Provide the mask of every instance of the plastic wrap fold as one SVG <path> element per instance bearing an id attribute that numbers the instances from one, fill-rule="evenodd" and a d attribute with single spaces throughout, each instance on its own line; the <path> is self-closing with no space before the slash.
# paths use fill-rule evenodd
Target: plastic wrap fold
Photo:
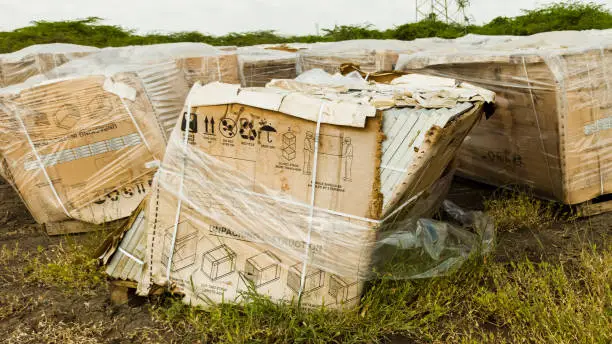
<path id="1" fill-rule="evenodd" d="M 612 192 L 612 91 L 610 70 L 612 70 L 612 30 L 551 32 L 524 37 L 501 36 L 493 37 L 470 35 L 418 53 L 400 55 L 397 70 L 448 77 L 467 82 L 495 91 L 497 96 L 495 116 L 479 125 L 468 137 L 459 154 L 460 164 L 459 173 L 474 179 L 501 186 L 516 184 L 531 186 L 539 195 L 571 204 L 580 203 Z"/>
<path id="2" fill-rule="evenodd" d="M 358 300 L 366 280 L 383 277 L 384 272 L 394 271 L 393 278 L 415 278 L 441 274 L 457 266 L 472 253 L 481 249 L 478 235 L 445 224 L 418 220 L 431 215 L 446 195 L 452 176 L 451 162 L 460 143 L 482 115 L 482 99 L 476 87 L 470 91 L 475 99 L 456 97 L 448 108 L 425 108 L 401 105 L 415 93 L 427 98 L 437 98 L 446 91 L 435 94 L 426 86 L 421 94 L 416 87 L 408 94 L 408 86 L 371 85 L 358 92 L 304 84 L 300 88 L 296 81 L 278 82 L 265 89 L 241 89 L 233 85 L 215 84 L 194 87 L 187 100 L 182 119 L 175 127 L 155 179 L 149 201 L 139 226 L 132 225 L 107 269 L 113 277 L 139 279 L 139 293 L 145 293 L 154 285 L 166 285 L 186 295 L 186 301 L 197 304 L 239 301 L 243 291 L 253 289 L 278 301 L 300 300 L 303 305 L 338 307 L 354 305 Z M 411 266 L 396 272 L 375 257 L 394 254 L 430 254 L 429 261 L 406 260 L 401 263 Z M 371 98 L 377 93 L 384 106 L 372 105 Z M 378 87 L 395 87 L 393 92 Z"/>

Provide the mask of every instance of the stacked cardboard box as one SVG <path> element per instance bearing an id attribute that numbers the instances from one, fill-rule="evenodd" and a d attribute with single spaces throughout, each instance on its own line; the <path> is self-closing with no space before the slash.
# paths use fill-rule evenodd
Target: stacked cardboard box
<path id="1" fill-rule="evenodd" d="M 243 89 L 229 84 L 211 84 L 193 89 L 182 119 L 175 128 L 158 172 L 141 227 L 136 229 L 134 223 L 109 266 L 109 272 L 115 277 L 140 278 L 139 290 L 144 293 L 154 284 L 171 285 L 192 303 L 201 304 L 239 300 L 242 292 L 252 288 L 279 301 L 290 301 L 299 297 L 303 305 L 341 307 L 354 305 L 359 298 L 365 279 L 371 278 L 374 248 L 380 231 L 393 232 L 402 229 L 393 227 L 397 220 L 416 219 L 432 210 L 420 201 L 437 202 L 441 197 L 430 193 L 443 187 L 433 187 L 444 173 L 463 139 L 481 116 L 483 101 L 492 101 L 492 93 L 473 88 L 440 87 L 437 92 L 421 87 L 429 79 L 406 77 L 393 86 L 362 83 L 363 90 L 355 93 L 355 81 L 328 76 L 328 84 L 318 75 L 320 86 L 289 80 L 277 80 L 264 89 Z M 446 104 L 436 104 L 439 97 L 445 97 Z"/>
<path id="2" fill-rule="evenodd" d="M 313 69 L 322 69 L 329 73 L 338 73 L 341 65 L 345 63 L 351 63 L 357 65 L 366 72 L 392 71 L 394 68 L 400 53 L 411 53 L 421 49 L 413 42 L 408 42 L 393 40 L 352 40 L 332 43 L 317 43 L 312 45 L 307 49 L 298 51 L 298 74 Z"/>
<path id="3" fill-rule="evenodd" d="M 33 45 L 13 53 L 0 55 L 0 88 L 15 84 L 19 84 L 36 75 L 48 73 L 55 68 L 72 60 L 83 57 L 98 51 L 98 48 L 92 47 L 69 44 L 48 44 L 44 45 Z"/>
<path id="4" fill-rule="evenodd" d="M 296 77 L 296 60 L 297 56 L 296 51 L 299 50 L 286 46 L 255 46 L 253 47 L 246 47 L 238 49 L 238 53 L 240 68 L 241 85 L 247 87 L 263 87 L 269 82 L 274 79 L 292 79 Z"/>
<path id="5" fill-rule="evenodd" d="M 497 111 L 493 117 L 481 123 L 469 136 L 459 155 L 460 163 L 459 172 L 468 177 L 496 185 L 521 184 L 531 186 L 539 195 L 572 204 L 580 203 L 612 192 L 612 128 L 609 114 L 612 109 L 612 90 L 609 72 L 612 68 L 612 31 L 556 32 L 540 34 L 528 37 L 508 37 L 489 40 L 479 37 L 460 40 L 445 49 L 433 50 L 423 53 L 401 56 L 398 70 L 450 77 L 479 85 L 497 93 Z"/>

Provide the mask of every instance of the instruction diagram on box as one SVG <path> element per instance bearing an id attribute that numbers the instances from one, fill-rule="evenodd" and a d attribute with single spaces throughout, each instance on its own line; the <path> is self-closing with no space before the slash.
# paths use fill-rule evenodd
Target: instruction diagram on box
<path id="1" fill-rule="evenodd" d="M 320 289 L 324 286 L 325 272 L 319 269 L 311 267 L 307 267 L 305 273 L 304 284 L 302 292 L 303 295 L 313 292 Z M 303 263 L 299 263 L 292 266 L 289 270 L 287 281 L 287 285 L 291 290 L 299 295 L 301 283 L 301 279 L 303 267 Z"/>
<path id="2" fill-rule="evenodd" d="M 212 281 L 216 281 L 232 274 L 236 268 L 236 253 L 224 244 L 203 253 L 201 271 Z"/>
<path id="3" fill-rule="evenodd" d="M 352 142 L 350 137 L 319 134 L 319 145 L 317 154 L 339 158 L 343 172 L 342 179 L 348 182 L 352 181 L 353 147 Z M 314 163 L 315 143 L 315 136 L 311 131 L 307 131 L 305 135 L 304 144 L 304 158 L 303 173 L 309 176 L 312 172 L 312 167 Z"/>
<path id="4" fill-rule="evenodd" d="M 283 133 L 282 138 L 282 147 L 281 145 L 282 157 L 287 161 L 291 161 L 295 160 L 297 153 L 297 136 L 291 131 Z"/>
<path id="5" fill-rule="evenodd" d="M 114 110 L 114 106 L 113 101 L 108 97 L 106 97 L 99 95 L 94 97 L 87 106 L 88 113 L 92 116 L 105 116 L 110 114 Z"/>
<path id="6" fill-rule="evenodd" d="M 53 116 L 54 122 L 59 128 L 67 130 L 71 129 L 80 121 L 81 115 L 79 111 L 76 106 L 70 104 L 66 104 L 59 109 Z"/>
<path id="7" fill-rule="evenodd" d="M 331 275 L 330 278 L 328 291 L 328 295 L 331 296 L 335 303 L 340 304 L 349 302 L 359 298 L 359 285 L 358 281 L 348 282 L 342 278 L 336 275 Z"/>
<path id="8" fill-rule="evenodd" d="M 176 272 L 186 269 L 195 265 L 197 249 L 197 229 L 188 221 L 184 221 L 175 226 L 166 229 L 164 237 L 164 247 L 162 255 L 162 263 L 166 268 L 171 259 L 172 268 L 171 271 Z M 176 228 L 176 237 L 174 243 L 174 250 L 172 250 L 172 242 L 175 230 Z M 174 253 L 170 257 L 170 252 Z"/>
<path id="9" fill-rule="evenodd" d="M 244 275 L 252 284 L 256 288 L 272 283 L 280 279 L 281 269 L 281 260 L 275 255 L 269 251 L 265 251 L 249 258 L 246 261 Z"/>

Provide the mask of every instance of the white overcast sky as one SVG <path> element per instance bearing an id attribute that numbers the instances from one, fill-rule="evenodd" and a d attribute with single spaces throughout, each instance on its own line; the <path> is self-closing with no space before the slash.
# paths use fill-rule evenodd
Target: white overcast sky
<path id="1" fill-rule="evenodd" d="M 334 25 L 371 23 L 381 30 L 415 20 L 415 0 L 169 0 L 0 0 L 0 31 L 6 31 L 25 26 L 35 20 L 55 21 L 97 16 L 105 19 L 105 23 L 118 25 L 145 33 L 156 32 L 197 31 L 218 35 L 226 33 L 270 29 L 286 34 L 304 34 L 315 33 L 316 23 L 321 28 L 328 28 Z M 551 0 L 471 0 L 469 13 L 477 23 L 482 23 L 498 16 L 513 16 L 519 14 L 521 9 L 530 9 L 552 2 Z M 612 0 L 593 0 L 612 8 Z"/>

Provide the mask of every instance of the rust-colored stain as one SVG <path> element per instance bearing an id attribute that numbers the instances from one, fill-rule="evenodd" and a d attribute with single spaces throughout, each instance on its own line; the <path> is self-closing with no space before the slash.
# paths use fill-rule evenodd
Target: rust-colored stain
<path id="1" fill-rule="evenodd" d="M 281 190 L 282 192 L 286 192 L 290 190 L 290 187 L 288 181 L 286 177 L 281 177 Z"/>

